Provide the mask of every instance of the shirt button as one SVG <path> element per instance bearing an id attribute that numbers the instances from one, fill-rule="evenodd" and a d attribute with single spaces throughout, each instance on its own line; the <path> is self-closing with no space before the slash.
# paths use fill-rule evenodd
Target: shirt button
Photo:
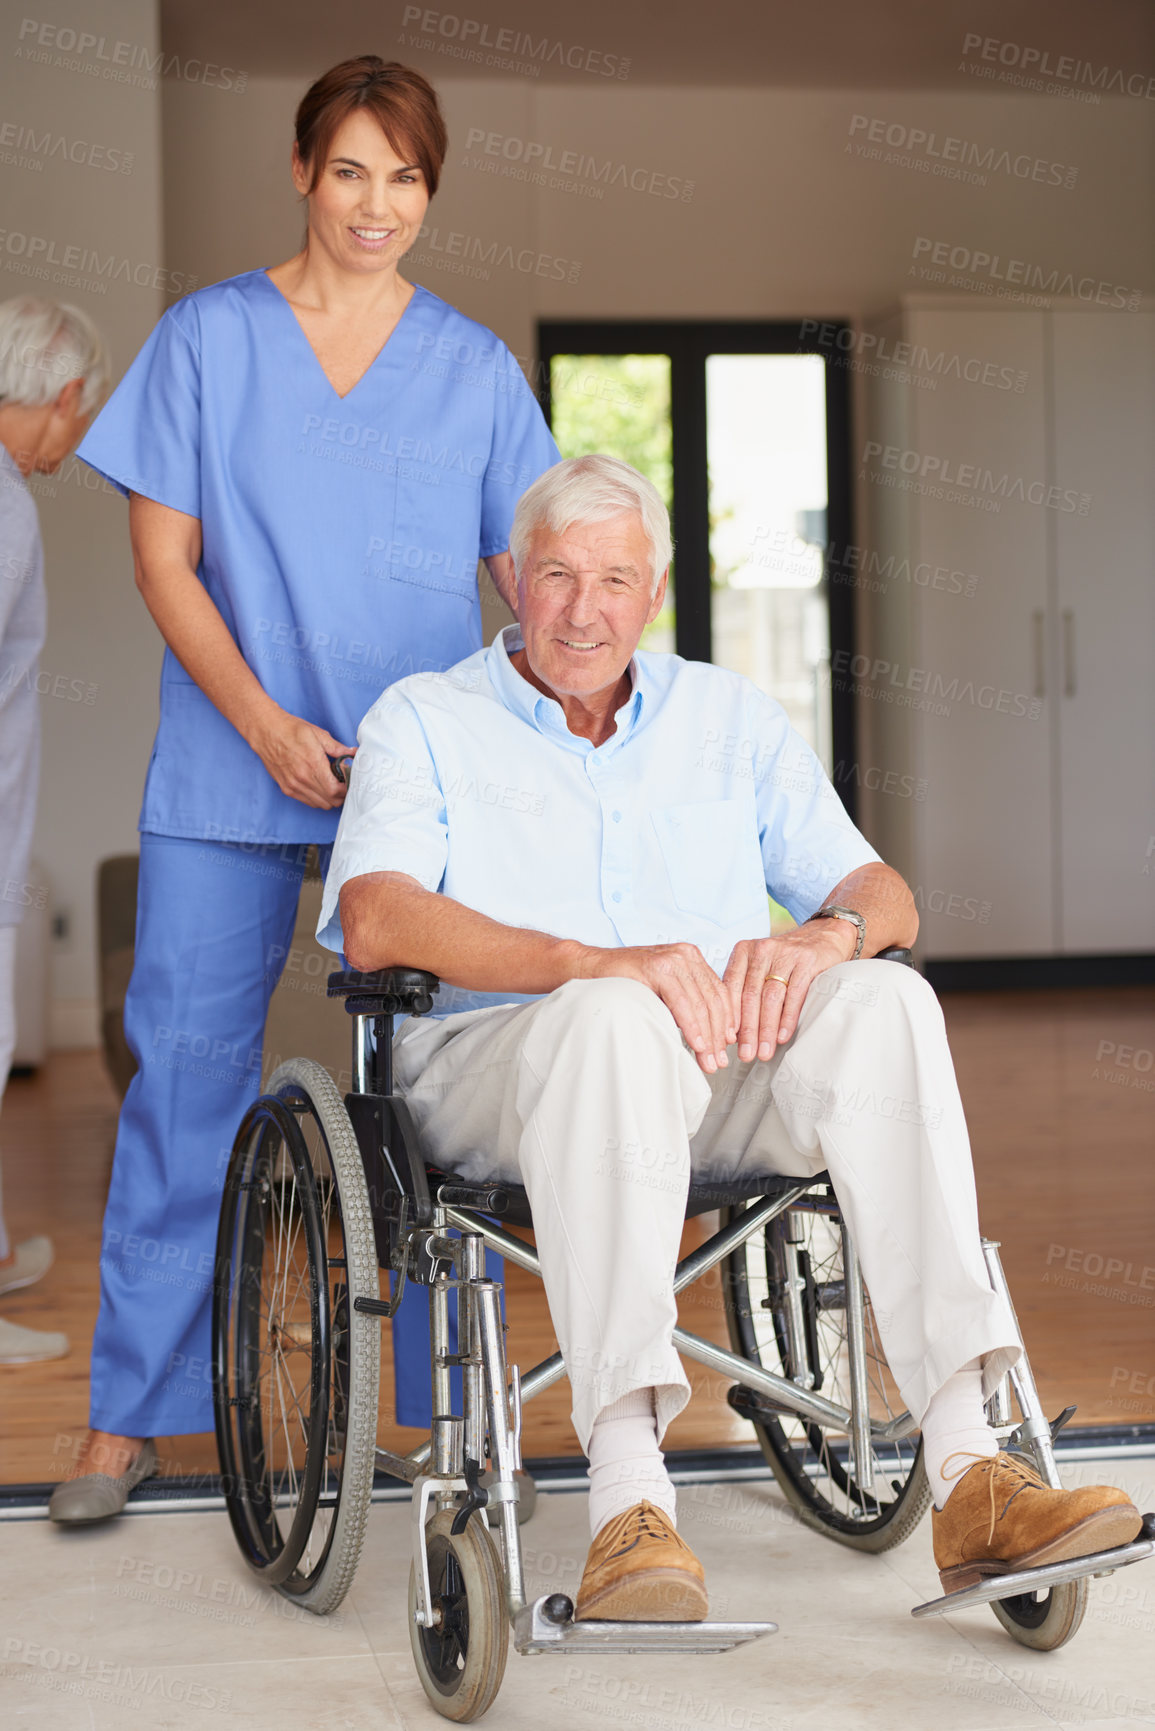
<path id="1" fill-rule="evenodd" d="M 615 810 L 612 814 L 613 822 L 621 822 L 622 816 L 621 812 Z"/>
<path id="2" fill-rule="evenodd" d="M 612 892 L 612 899 L 614 903 L 620 903 L 622 900 L 622 892 L 618 891 Z"/>

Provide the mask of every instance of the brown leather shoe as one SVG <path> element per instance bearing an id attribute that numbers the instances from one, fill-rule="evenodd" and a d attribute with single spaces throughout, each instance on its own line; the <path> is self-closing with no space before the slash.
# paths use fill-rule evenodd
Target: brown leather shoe
<path id="1" fill-rule="evenodd" d="M 934 1554 L 944 1592 L 962 1591 L 988 1577 L 1075 1558 L 1127 1543 L 1139 1534 L 1143 1518 L 1123 1491 L 1103 1485 L 1065 1491 L 1048 1488 L 1030 1465 L 1001 1451 L 995 1458 L 979 1460 L 964 1472 L 942 1511 L 932 1510 Z"/>
<path id="2" fill-rule="evenodd" d="M 707 1616 L 708 1604 L 702 1565 L 680 1536 L 663 1511 L 646 1500 L 607 1522 L 591 1544 L 574 1612 L 576 1620 L 673 1621 L 701 1621 Z"/>

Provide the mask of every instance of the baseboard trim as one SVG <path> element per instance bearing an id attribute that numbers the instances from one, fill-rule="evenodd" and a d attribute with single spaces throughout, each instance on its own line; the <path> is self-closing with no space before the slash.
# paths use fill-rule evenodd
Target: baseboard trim
<path id="1" fill-rule="evenodd" d="M 1056 1456 L 1069 1461 L 1155 1457 L 1155 1422 L 1065 1427 L 1056 1440 Z M 665 1461 L 676 1484 L 769 1480 L 773 1476 L 759 1448 L 739 1447 L 666 1451 Z M 125 1511 L 126 1515 L 194 1512 L 225 1507 L 219 1474 L 205 1474 L 149 1480 L 136 1489 Z M 584 1492 L 589 1488 L 584 1455 L 528 1458 L 524 1464 L 540 1490 L 554 1492 Z M 50 1483 L 0 1484 L 0 1520 L 47 1519 L 47 1503 L 55 1484 Z M 408 1501 L 412 1493 L 410 1485 L 379 1471 L 374 1476 L 373 1502 Z"/>
<path id="2" fill-rule="evenodd" d="M 1155 984 L 1155 953 L 1129 955 L 1071 955 L 1024 957 L 995 957 L 922 960 L 920 969 L 936 992 L 1027 990 L 1145 985 Z"/>

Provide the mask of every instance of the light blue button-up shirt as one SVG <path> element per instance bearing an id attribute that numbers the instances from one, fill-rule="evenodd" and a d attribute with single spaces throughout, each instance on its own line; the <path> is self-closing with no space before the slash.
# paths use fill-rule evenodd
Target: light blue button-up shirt
<path id="1" fill-rule="evenodd" d="M 690 941 L 720 975 L 737 941 L 769 935 L 768 892 L 800 922 L 810 916 L 847 873 L 880 857 L 852 824 L 811 748 L 792 730 L 781 706 L 736 672 L 674 656 L 637 651 L 631 663 L 632 689 L 611 735 L 600 747 L 568 731 L 561 705 L 525 680 L 508 658 L 523 642 L 512 624 L 491 645 L 444 673 L 408 676 L 387 689 L 365 716 L 324 893 L 317 938 L 330 949 L 343 949 L 337 900 L 343 883 L 372 871 L 399 871 L 499 922 L 607 948 Z M 530 999 L 523 994 L 469 992 L 442 986 L 434 1015 Z"/>

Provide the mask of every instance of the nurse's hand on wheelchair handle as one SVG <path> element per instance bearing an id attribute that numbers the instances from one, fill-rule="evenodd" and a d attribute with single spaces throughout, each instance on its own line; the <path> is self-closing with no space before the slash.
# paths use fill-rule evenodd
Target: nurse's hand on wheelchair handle
<path id="1" fill-rule="evenodd" d="M 269 773 L 283 793 L 313 808 L 334 809 L 341 806 L 347 794 L 347 776 L 338 778 L 333 762 L 354 757 L 357 747 L 341 743 L 323 728 L 300 717 L 279 710 L 272 721 L 265 724 L 259 736 L 250 740 Z"/>
<path id="2" fill-rule="evenodd" d="M 841 921 L 825 921 L 820 924 L 805 924 L 779 938 L 744 940 L 734 947 L 723 977 L 738 1027 L 738 1060 L 768 1060 L 793 1034 L 811 982 L 823 971 L 850 958 L 857 937 L 853 927 Z"/>

